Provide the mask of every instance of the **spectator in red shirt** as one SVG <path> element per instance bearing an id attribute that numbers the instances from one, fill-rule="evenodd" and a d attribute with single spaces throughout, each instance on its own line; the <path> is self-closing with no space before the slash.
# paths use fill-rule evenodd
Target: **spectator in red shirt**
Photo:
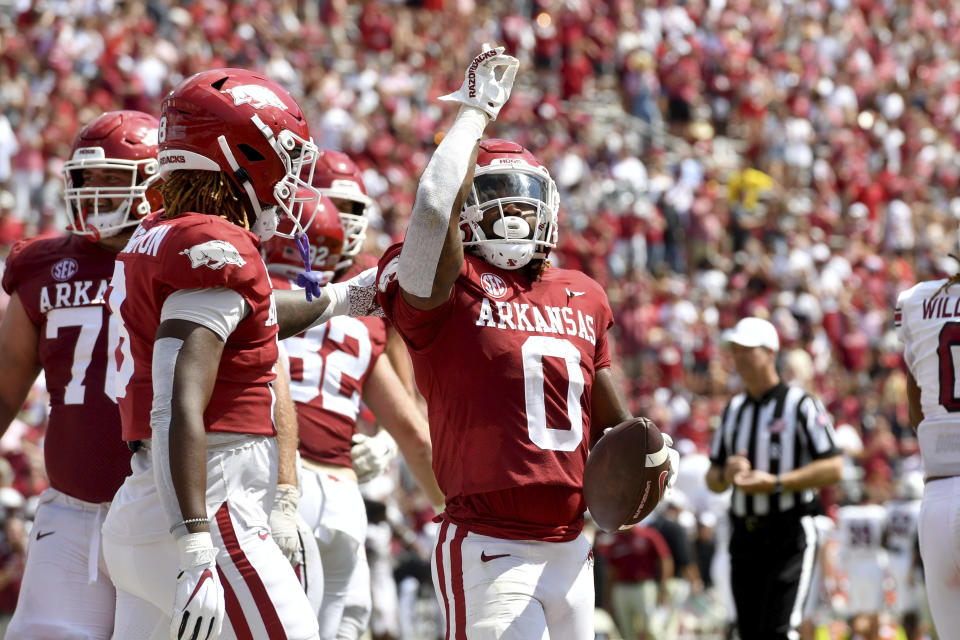
<path id="1" fill-rule="evenodd" d="M 674 566 L 669 547 L 661 534 L 651 527 L 638 525 L 628 531 L 616 534 L 601 534 L 597 540 L 597 551 L 606 560 L 608 567 L 604 588 L 605 602 L 610 602 L 614 618 L 624 638 L 645 638 L 650 632 L 650 620 L 656 608 L 666 594 L 666 583 L 674 575 Z"/>

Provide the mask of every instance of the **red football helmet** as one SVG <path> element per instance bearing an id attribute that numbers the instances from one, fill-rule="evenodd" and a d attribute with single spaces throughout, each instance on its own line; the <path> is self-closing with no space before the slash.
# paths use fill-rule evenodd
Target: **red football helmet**
<path id="1" fill-rule="evenodd" d="M 309 219 L 302 216 L 304 205 L 315 200 L 318 192 L 310 183 L 317 156 L 317 148 L 310 137 L 307 124 L 299 106 L 284 88 L 261 74 L 241 69 L 228 68 L 201 72 L 185 80 L 167 95 L 163 102 L 159 134 L 159 162 L 162 175 L 179 169 L 223 171 L 245 192 L 258 219 L 264 208 L 276 206 L 295 222 L 282 233 L 296 233 L 309 224 Z"/>
<path id="2" fill-rule="evenodd" d="M 327 273 L 327 282 L 332 278 L 334 273 L 342 266 L 341 259 L 344 240 L 344 234 L 337 209 L 328 197 L 321 195 L 311 203 L 304 204 L 304 218 L 313 218 L 305 230 L 310 246 L 310 264 L 312 270 Z M 296 241 L 290 238 L 294 225 L 292 219 L 285 219 L 279 224 L 277 236 L 262 243 L 264 259 L 270 271 L 293 279 L 305 269 Z"/>
<path id="3" fill-rule="evenodd" d="M 67 229 L 74 233 L 86 236 L 94 241 L 116 235 L 124 229 L 137 225 L 139 219 L 162 206 L 162 198 L 157 185 L 160 175 L 157 157 L 158 145 L 158 120 L 151 115 L 137 111 L 110 111 L 97 117 L 82 129 L 75 140 L 70 159 L 64 165 L 65 199 L 71 222 Z"/>
<path id="4" fill-rule="evenodd" d="M 320 192 L 335 201 L 338 206 L 344 230 L 345 241 L 342 256 L 350 258 L 359 253 L 363 244 L 368 223 L 366 211 L 373 201 L 366 193 L 360 169 L 347 155 L 339 151 L 325 149 L 320 150 L 313 179 L 313 185 L 319 188 Z"/>
<path id="5" fill-rule="evenodd" d="M 548 171 L 527 149 L 513 142 L 499 139 L 489 139 L 481 142 L 472 187 L 460 216 L 460 228 L 464 247 L 474 247 L 479 256 L 492 265 L 509 270 L 519 269 L 536 259 L 545 259 L 557 242 L 559 199 L 557 188 Z M 505 212 L 505 208 L 510 202 L 535 208 L 536 220 L 533 229 L 524 218 Z M 498 208 L 500 217 L 493 225 L 494 237 L 488 238 L 481 227 L 484 214 L 492 208 Z"/>

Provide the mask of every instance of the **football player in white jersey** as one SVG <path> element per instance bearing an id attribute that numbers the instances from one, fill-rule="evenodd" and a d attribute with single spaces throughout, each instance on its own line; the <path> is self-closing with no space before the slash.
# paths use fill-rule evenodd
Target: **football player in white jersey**
<path id="1" fill-rule="evenodd" d="M 942 638 L 960 628 L 960 564 L 957 528 L 960 524 L 960 392 L 957 384 L 960 374 L 960 273 L 948 279 L 921 282 L 899 295 L 894 318 L 898 334 L 904 345 L 904 358 L 907 368 L 907 392 L 911 425 L 917 429 L 926 483 L 919 516 L 919 543 L 924 566 L 926 590 L 935 626 Z"/>
<path id="2" fill-rule="evenodd" d="M 850 617 L 853 628 L 858 629 L 856 618 L 863 616 L 866 622 L 868 637 L 876 640 L 879 636 L 879 614 L 884 608 L 885 591 L 890 585 L 888 567 L 888 554 L 884 544 L 887 513 L 881 504 L 870 504 L 868 499 L 868 503 L 843 506 L 838 511 L 837 533 L 839 541 L 837 559 L 838 579 L 849 598 L 842 612 Z"/>
<path id="3" fill-rule="evenodd" d="M 913 638 L 918 624 L 918 611 L 921 600 L 925 597 L 922 593 L 922 583 L 915 558 L 916 537 L 923 490 L 923 481 L 922 472 L 914 471 L 903 474 L 898 484 L 896 498 L 886 502 L 887 516 L 887 527 L 886 546 L 888 550 L 890 563 L 890 571 L 895 583 L 896 595 L 893 610 L 901 621 L 908 638 Z"/>

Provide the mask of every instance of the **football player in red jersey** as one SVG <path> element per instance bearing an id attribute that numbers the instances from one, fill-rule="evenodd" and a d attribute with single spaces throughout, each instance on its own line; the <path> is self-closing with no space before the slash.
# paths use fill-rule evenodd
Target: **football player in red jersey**
<path id="1" fill-rule="evenodd" d="M 300 512 L 317 538 L 323 566 L 324 587 L 319 619 L 321 639 L 356 638 L 366 629 L 371 608 L 370 577 L 364 546 L 367 518 L 358 483 L 376 477 L 393 456 L 383 452 L 397 449 L 392 433 L 411 469 L 435 505 L 442 505 L 443 497 L 433 476 L 428 425 L 396 374 L 385 350 L 388 330 L 384 318 L 339 316 L 283 341 L 290 360 L 291 394 L 296 404 L 299 419 L 302 493 Z M 331 198 L 321 195 L 308 230 L 314 271 L 329 273 L 332 280 L 342 281 L 376 263 L 375 258 L 354 252 L 345 260 L 342 251 L 346 230 L 360 225 L 347 226 Z M 295 241 L 278 236 L 264 243 L 264 254 L 275 288 L 290 288 L 293 278 L 303 267 Z M 362 398 L 386 431 L 351 448 L 351 441 L 357 437 L 357 420 Z M 364 229 L 350 239 L 353 247 L 362 245 Z M 319 163 L 330 159 L 329 152 L 321 152 Z M 293 225 L 284 221 L 281 230 Z M 362 215 L 362 210 L 347 215 Z"/>
<path id="2" fill-rule="evenodd" d="M 418 386 L 428 404 L 434 471 L 447 501 L 433 556 L 435 586 L 451 640 L 497 638 L 593 638 L 594 585 L 590 544 L 582 533 L 584 506 L 582 484 L 589 443 L 631 415 L 613 376 L 606 333 L 614 321 L 603 288 L 583 273 L 548 266 L 547 257 L 557 238 L 558 193 L 553 180 L 532 154 L 518 144 L 498 139 L 477 144 L 487 123 L 496 118 L 510 91 L 518 62 L 500 49 L 486 49 L 470 63 L 462 89 L 444 98 L 462 103 L 456 120 L 436 150 L 422 176 L 403 245 L 390 248 L 379 262 L 378 295 L 382 308 L 409 347 Z"/>
<path id="3" fill-rule="evenodd" d="M 337 208 L 343 228 L 344 242 L 341 254 L 345 266 L 349 266 L 364 248 L 369 220 L 368 213 L 373 201 L 368 195 L 361 171 L 349 156 L 340 151 L 321 148 L 312 182 Z M 391 330 L 388 334 L 386 352 L 397 374 L 412 397 L 416 397 L 410 360 L 403 343 L 396 332 Z"/>
<path id="4" fill-rule="evenodd" d="M 362 252 L 369 220 L 366 214 L 373 201 L 367 194 L 360 169 L 347 154 L 336 150 L 320 149 L 312 184 L 319 189 L 321 194 L 329 198 L 336 208 L 343 227 L 344 242 L 341 254 L 344 260 L 352 260 Z"/>
<path id="5" fill-rule="evenodd" d="M 157 147 L 158 119 L 148 114 L 135 111 L 118 111 L 101 114 L 80 131 L 64 170 L 66 203 L 71 218 L 70 235 L 37 238 L 16 243 L 7 259 L 2 288 L 12 296 L 0 328 L 0 429 L 5 430 L 19 411 L 39 371 L 44 370 L 51 406 L 43 456 L 51 487 L 41 495 L 32 532 L 29 557 L 16 612 L 7 632 L 7 638 L 110 638 L 114 624 L 115 592 L 100 554 L 100 529 L 107 506 L 130 469 L 130 452 L 120 439 L 120 416 L 113 397 L 114 352 L 118 338 L 116 320 L 107 309 L 105 297 L 116 254 L 126 243 L 139 219 L 159 206 Z"/>
<path id="6" fill-rule="evenodd" d="M 271 536 L 268 517 L 276 490 L 280 459 L 272 416 L 274 367 L 278 355 L 277 337 L 300 331 L 318 318 L 325 305 L 303 300 L 303 293 L 274 297 L 258 244 L 276 234 L 279 217 L 292 219 L 295 231 L 310 223 L 299 219 L 303 205 L 318 197 L 308 181 L 317 153 L 300 108 L 282 87 L 258 73 L 237 69 L 218 69 L 197 74 L 179 84 L 163 101 L 159 135 L 159 164 L 164 177 L 164 209 L 147 217 L 119 255 L 111 283 L 109 304 L 120 317 L 118 392 L 124 439 L 137 449 L 131 460 L 132 472 L 116 494 L 103 526 L 104 554 L 117 589 L 116 638 L 318 638 L 318 623 L 294 571 Z"/>

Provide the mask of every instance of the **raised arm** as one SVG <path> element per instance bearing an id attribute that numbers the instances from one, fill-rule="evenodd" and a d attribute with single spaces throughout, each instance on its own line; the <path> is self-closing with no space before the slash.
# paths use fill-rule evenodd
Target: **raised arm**
<path id="1" fill-rule="evenodd" d="M 425 310 L 435 308 L 447 300 L 462 266 L 463 254 L 458 225 L 459 213 L 471 187 L 479 141 L 487 124 L 496 118 L 509 96 L 519 63 L 515 58 L 503 54 L 504 48 L 491 49 L 484 44 L 484 50 L 470 62 L 461 89 L 440 99 L 461 103 L 461 107 L 455 122 L 436 149 L 421 177 L 398 265 L 398 277 L 403 297 L 413 307 Z"/>

